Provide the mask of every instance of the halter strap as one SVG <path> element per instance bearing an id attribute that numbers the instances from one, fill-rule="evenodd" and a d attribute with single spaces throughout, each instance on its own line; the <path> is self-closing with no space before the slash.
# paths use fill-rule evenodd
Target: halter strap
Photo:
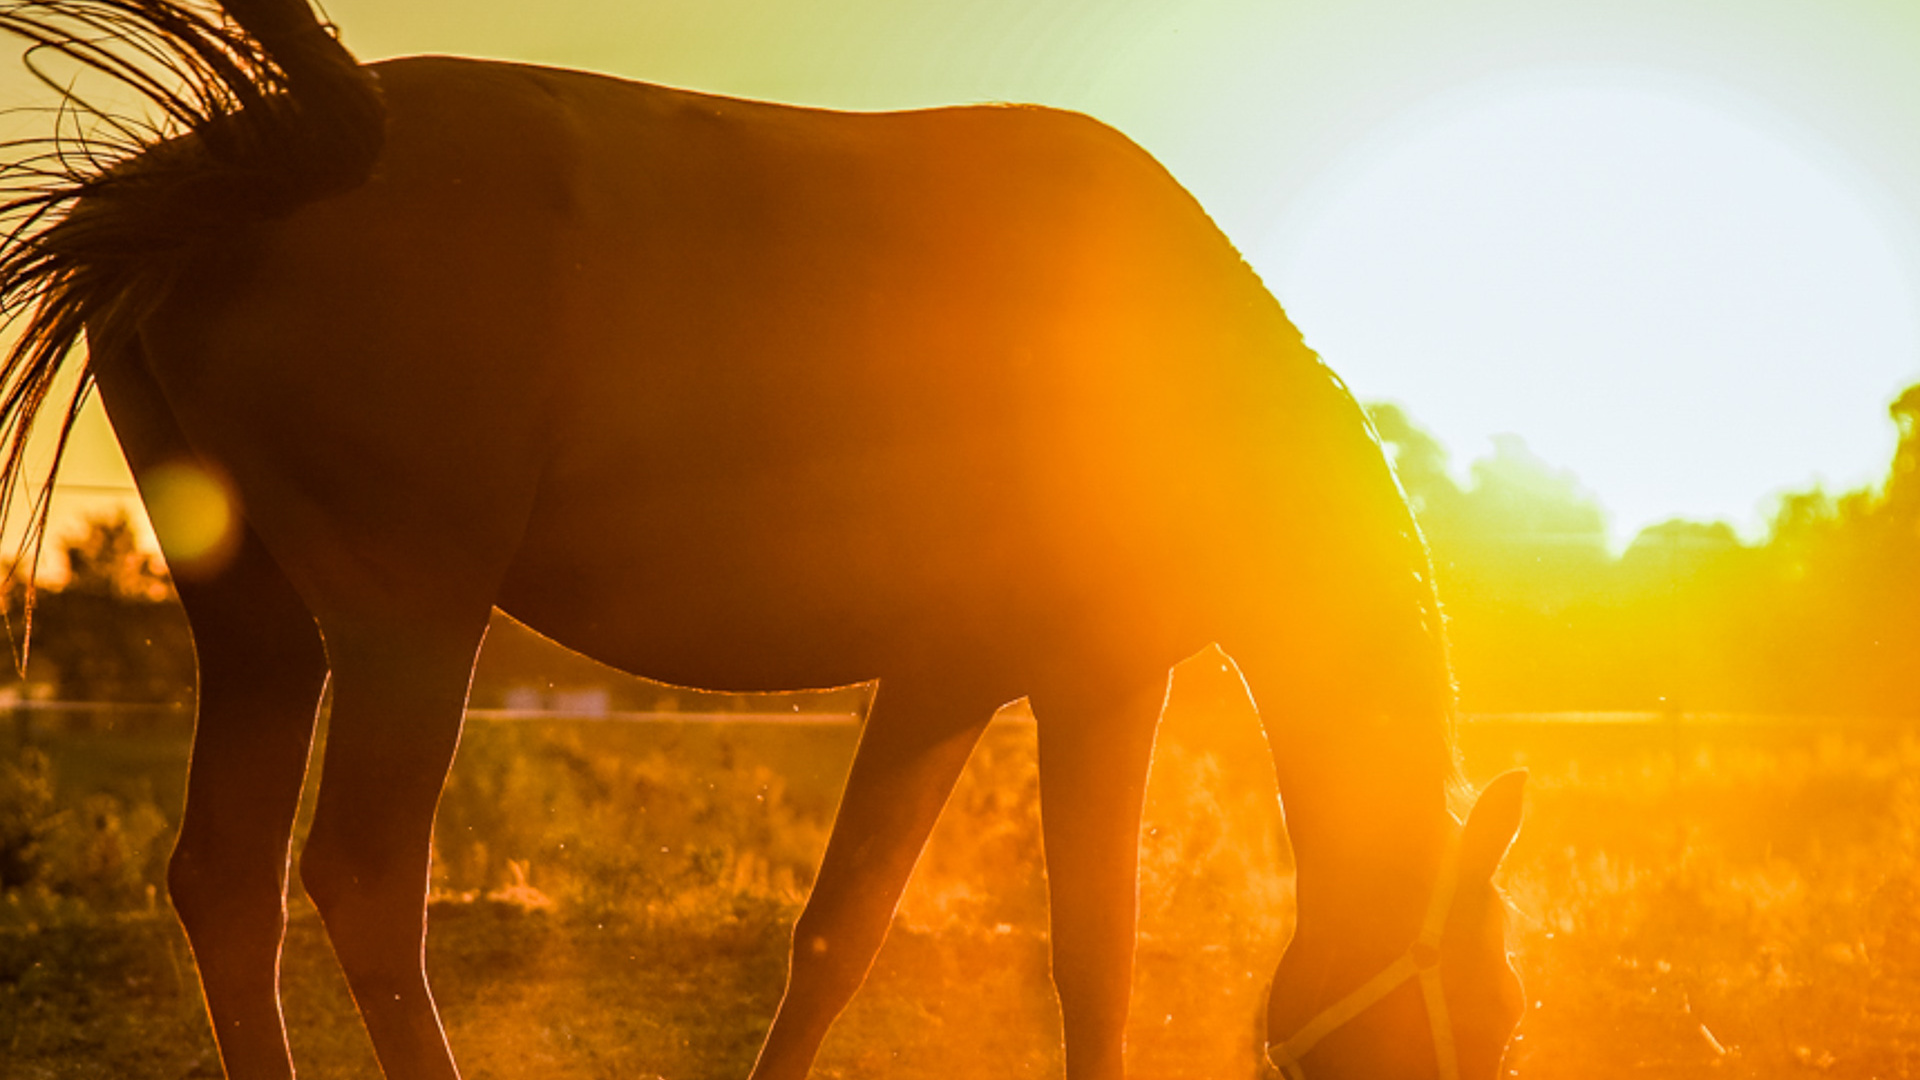
<path id="1" fill-rule="evenodd" d="M 1264 1047 L 1263 1080 L 1307 1080 L 1302 1064 L 1303 1057 L 1323 1039 L 1358 1016 L 1410 978 L 1418 978 L 1426 1006 L 1440 1080 L 1458 1080 L 1457 1052 L 1440 969 L 1440 945 L 1457 885 L 1460 838 L 1457 834 L 1450 836 L 1442 856 L 1439 876 L 1418 936 L 1405 952 L 1372 978 L 1322 1010 L 1282 1044 Z"/>

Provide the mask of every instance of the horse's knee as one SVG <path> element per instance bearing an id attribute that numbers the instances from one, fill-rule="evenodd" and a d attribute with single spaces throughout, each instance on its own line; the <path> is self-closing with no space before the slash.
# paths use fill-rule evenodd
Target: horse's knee
<path id="1" fill-rule="evenodd" d="M 337 910 L 352 888 L 352 875 L 345 859 L 336 852 L 330 852 L 326 843 L 310 835 L 297 860 L 297 871 L 303 890 L 324 920 L 331 921 L 331 914 Z"/>
<path id="2" fill-rule="evenodd" d="M 419 940 L 423 934 L 429 857 L 425 845 L 394 844 L 394 836 L 345 836 L 318 817 L 298 862 L 301 883 L 322 919 L 343 966 L 366 968 L 407 967 L 407 955 L 417 967 Z"/>
<path id="3" fill-rule="evenodd" d="M 284 886 L 285 848 L 274 851 L 270 845 L 246 845 L 230 837 L 210 836 L 189 824 L 182 832 L 169 861 L 166 878 L 169 901 L 204 963 L 208 950 L 216 951 L 225 943 L 256 947 L 271 945 L 276 950 L 285 926 Z"/>
<path id="4" fill-rule="evenodd" d="M 380 894 L 392 892 L 389 871 L 363 847 L 340 837 L 317 821 L 299 857 L 299 875 L 303 888 L 330 929 L 341 923 L 350 923 L 359 918 L 370 903 L 378 904 Z"/>

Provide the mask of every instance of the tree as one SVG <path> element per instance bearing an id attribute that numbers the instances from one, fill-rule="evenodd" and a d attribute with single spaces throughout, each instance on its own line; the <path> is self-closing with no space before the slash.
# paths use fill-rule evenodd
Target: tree
<path id="1" fill-rule="evenodd" d="M 190 631 L 164 571 L 154 557 L 140 549 L 125 514 L 90 520 L 84 533 L 65 542 L 69 573 L 60 587 L 40 590 L 33 617 L 30 678 L 53 683 L 60 698 L 74 702 L 181 702 L 190 698 L 194 684 L 194 665 Z M 11 626 L 21 626 L 24 591 L 18 587 L 8 598 Z"/>
<path id="2" fill-rule="evenodd" d="M 65 543 L 69 574 L 60 591 L 65 594 L 102 596 L 124 601 L 161 601 L 173 595 L 170 579 L 156 557 L 140 550 L 135 533 L 126 514 L 122 512 L 110 518 L 91 518 L 84 534 Z"/>

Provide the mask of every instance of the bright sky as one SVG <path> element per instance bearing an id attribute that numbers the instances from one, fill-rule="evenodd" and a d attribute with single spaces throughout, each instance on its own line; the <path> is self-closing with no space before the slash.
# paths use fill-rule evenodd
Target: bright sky
<path id="1" fill-rule="evenodd" d="M 1491 433 L 1518 432 L 1547 461 L 1573 469 L 1611 512 L 1617 540 L 1668 516 L 1717 517 L 1754 527 L 1765 496 L 1784 484 L 1853 486 L 1884 474 L 1894 437 L 1878 406 L 1920 375 L 1920 264 L 1899 240 L 1902 210 L 1821 143 L 1710 87 L 1626 69 L 1509 76 L 1445 97 L 1374 136 L 1252 244 L 1253 256 L 1314 342 L 1363 396 L 1397 398 L 1461 457 L 1482 453 Z"/>
<path id="2" fill-rule="evenodd" d="M 1907 0 L 1453 0 L 808 0 L 519 0 L 332 0 L 330 13 L 364 59 L 437 50 L 583 67 L 717 92 L 847 108 L 896 108 L 981 100 L 1034 101 L 1084 110 L 1122 128 L 1167 163 L 1246 252 L 1313 343 L 1365 398 L 1396 399 L 1450 447 L 1461 470 L 1501 432 L 1519 433 L 1549 463 L 1573 470 L 1611 511 L 1617 540 L 1666 516 L 1724 517 L 1752 531 L 1772 494 L 1821 479 L 1838 489 L 1882 473 L 1893 441 L 1884 406 L 1920 373 L 1920 49 L 1920 11 Z M 79 484 L 124 484 L 102 424 L 93 424 L 66 477 Z M 114 497 L 74 495 L 75 512 Z"/>

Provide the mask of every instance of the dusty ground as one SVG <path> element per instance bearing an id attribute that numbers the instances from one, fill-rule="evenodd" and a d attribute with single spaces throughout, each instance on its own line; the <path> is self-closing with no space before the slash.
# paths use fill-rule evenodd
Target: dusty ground
<path id="1" fill-rule="evenodd" d="M 1872 725 L 1478 723 L 1463 729 L 1463 753 L 1475 780 L 1522 762 L 1533 770 L 1528 820 L 1502 880 L 1518 908 L 1515 940 L 1533 1007 L 1510 1063 L 1522 1077 L 1910 1077 L 1920 1072 L 1920 744 L 1912 734 Z M 470 1077 L 741 1077 L 769 1018 L 781 976 L 785 930 L 810 873 L 852 733 L 475 724 L 445 803 L 429 961 L 456 1050 Z M 0 860 L 12 835 L 38 836 L 41 880 L 13 885 L 0 902 L 0 1077 L 218 1077 L 185 948 L 161 900 L 145 899 L 164 852 L 183 746 L 178 731 L 23 734 L 53 762 L 44 799 L 16 767 L 0 785 Z M 873 979 L 832 1035 L 817 1076 L 958 1079 L 1059 1074 L 1053 1003 L 1047 985 L 1029 728 L 1010 723 L 989 737 L 919 873 Z M 1130 1047 L 1139 1078 L 1250 1076 L 1247 1038 L 1259 984 L 1287 930 L 1286 876 L 1259 781 L 1250 719 L 1197 710 L 1177 718 L 1163 741 L 1146 832 L 1142 959 Z M 374 1076 L 371 1055 L 310 910 L 296 904 L 284 971 L 288 1020 L 304 1075 Z M 0 762 L 27 760 L 19 728 Z"/>

